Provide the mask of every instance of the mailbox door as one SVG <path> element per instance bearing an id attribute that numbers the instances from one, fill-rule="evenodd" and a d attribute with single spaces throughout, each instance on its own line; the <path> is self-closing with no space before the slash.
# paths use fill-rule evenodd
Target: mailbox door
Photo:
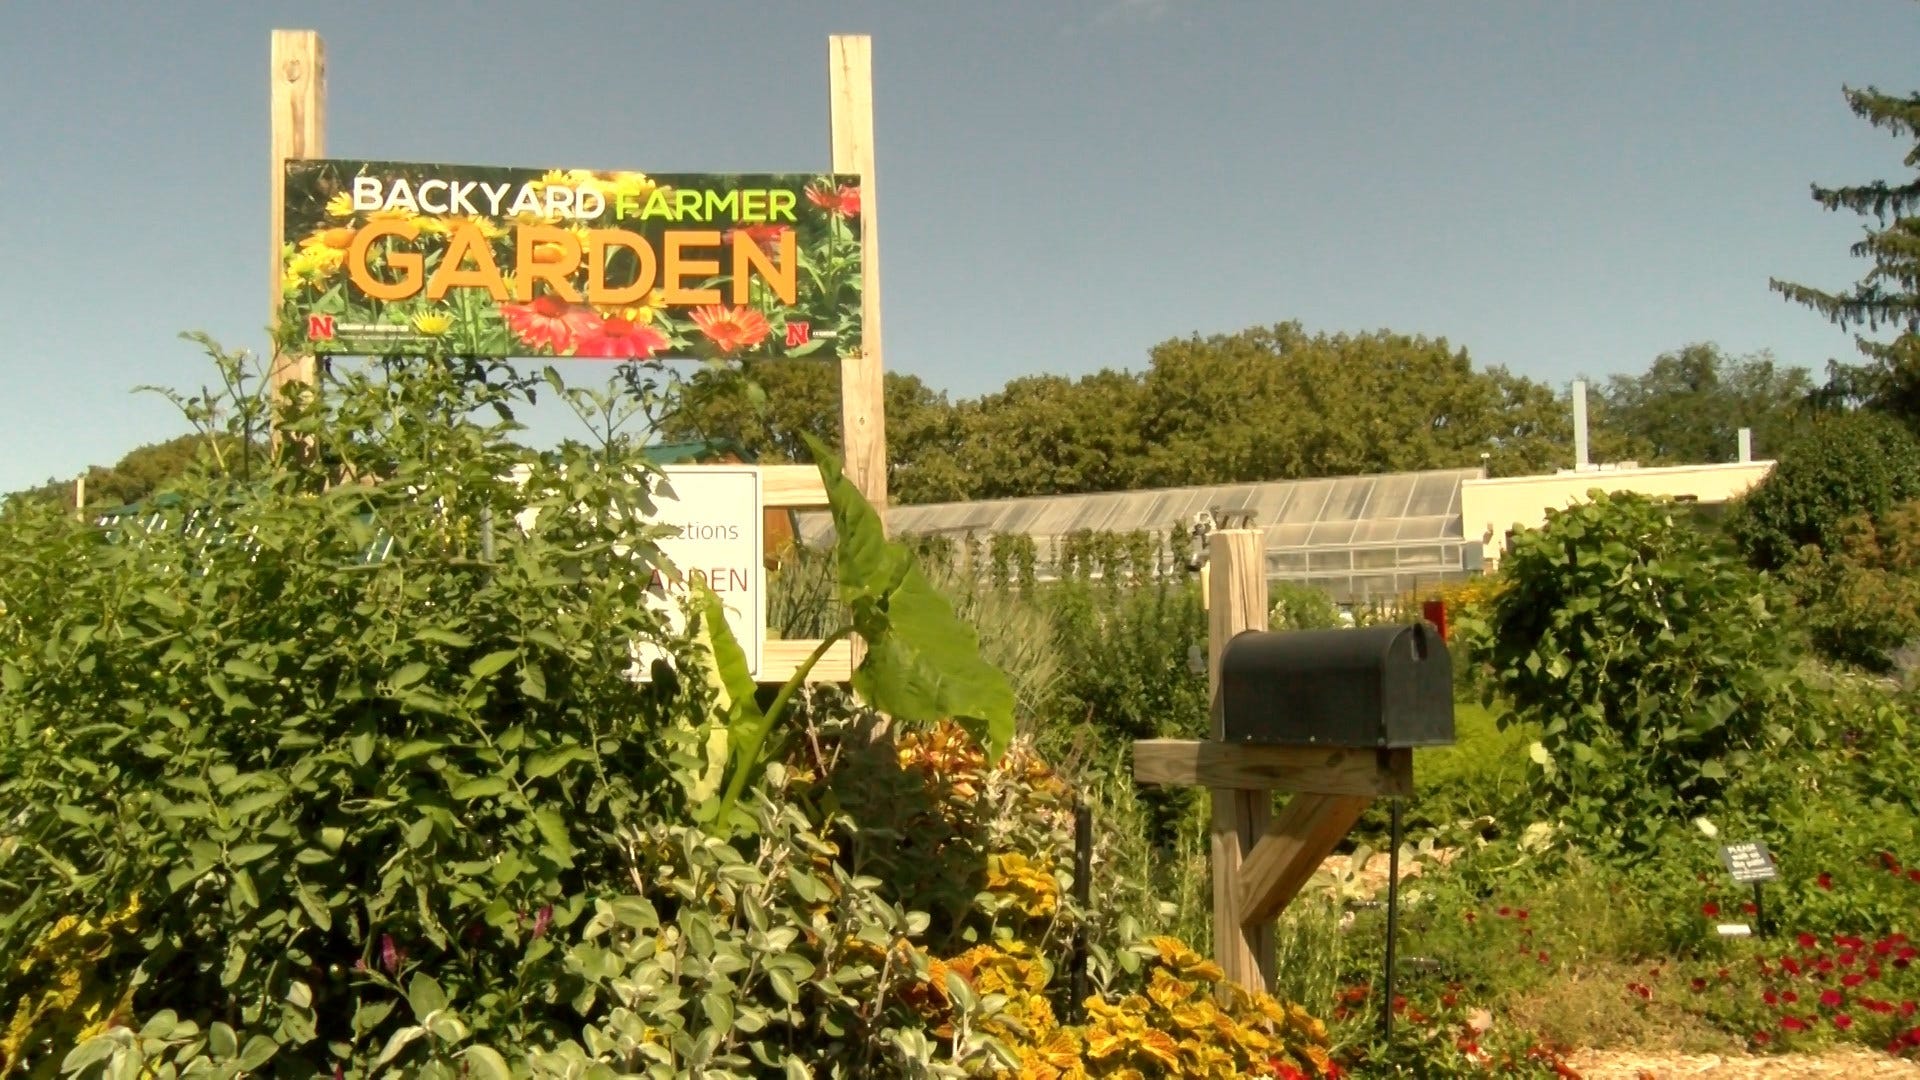
<path id="1" fill-rule="evenodd" d="M 1384 666 L 1388 689 L 1379 746 L 1398 748 L 1453 744 L 1454 736 L 1451 660 L 1441 635 L 1427 623 L 1406 627 L 1406 632 L 1392 643 L 1392 650 Z"/>

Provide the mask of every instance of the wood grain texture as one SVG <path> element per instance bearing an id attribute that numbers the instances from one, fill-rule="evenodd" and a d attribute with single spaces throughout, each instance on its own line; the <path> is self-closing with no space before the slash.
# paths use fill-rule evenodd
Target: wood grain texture
<path id="1" fill-rule="evenodd" d="M 871 70 L 871 39 L 864 35 L 835 35 L 829 41 L 832 166 L 835 173 L 858 174 L 861 183 L 862 347 L 858 354 L 841 359 L 843 457 L 847 475 L 885 520 L 888 492 L 884 399 L 880 262 L 878 241 Z"/>
<path id="2" fill-rule="evenodd" d="M 1267 922 L 1249 926 L 1240 911 L 1240 880 L 1244 861 L 1259 837 L 1266 832 L 1271 818 L 1272 793 L 1225 787 L 1211 789 L 1211 861 L 1213 888 L 1213 933 L 1215 957 L 1228 979 L 1250 991 L 1265 991 L 1273 985 L 1275 954 L 1273 927 Z M 1267 628 L 1267 591 L 1260 531 L 1253 530 L 1221 530 L 1209 536 L 1209 681 L 1212 698 L 1210 735 L 1218 741 L 1224 733 L 1219 690 L 1222 658 L 1227 642 L 1237 633 Z"/>
<path id="3" fill-rule="evenodd" d="M 1272 821 L 1242 865 L 1237 901 L 1238 914 L 1243 927 L 1266 926 L 1288 905 L 1359 818 L 1371 801 L 1367 796 L 1305 793 L 1295 795 Z"/>
<path id="4" fill-rule="evenodd" d="M 785 639 L 770 639 L 763 642 L 760 671 L 756 681 L 765 684 L 784 683 L 819 645 L 819 640 Z M 835 644 L 812 669 L 806 681 L 810 683 L 825 682 L 845 683 L 851 680 L 853 665 L 850 642 L 843 640 Z"/>
<path id="5" fill-rule="evenodd" d="M 316 31 L 275 29 L 272 33 L 270 48 L 270 298 L 270 326 L 277 326 L 280 314 L 285 222 L 284 186 L 286 161 L 324 156 L 325 84 L 324 47 Z M 316 374 L 312 355 L 274 350 L 268 379 L 275 393 L 288 382 L 313 383 Z"/>
<path id="6" fill-rule="evenodd" d="M 1200 786 L 1246 790 L 1276 790 L 1305 793 L 1380 796 L 1404 796 L 1412 794 L 1412 751 L 1403 749 L 1387 751 L 1237 744 L 1200 740 L 1140 740 L 1133 744 L 1134 781 L 1139 784 Z"/>
<path id="7" fill-rule="evenodd" d="M 758 467 L 761 474 L 763 503 L 766 507 L 800 509 L 824 508 L 828 505 L 826 491 L 817 468 L 812 465 L 764 465 Z"/>

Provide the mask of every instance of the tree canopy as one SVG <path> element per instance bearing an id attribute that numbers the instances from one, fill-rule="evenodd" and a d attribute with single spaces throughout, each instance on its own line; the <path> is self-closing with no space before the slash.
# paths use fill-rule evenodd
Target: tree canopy
<path id="1" fill-rule="evenodd" d="M 1869 360 L 1864 366 L 1833 365 L 1832 391 L 1846 399 L 1883 408 L 1911 421 L 1920 419 L 1920 217 L 1914 213 L 1920 206 L 1920 94 L 1894 95 L 1871 88 L 1843 90 L 1852 113 L 1903 142 L 1912 142 L 1903 163 L 1917 173 L 1898 183 L 1880 180 L 1835 187 L 1812 184 L 1812 198 L 1827 210 L 1846 210 L 1871 219 L 1863 238 L 1849 248 L 1853 256 L 1870 261 L 1871 267 L 1851 289 L 1836 292 L 1772 278 L 1769 286 L 1790 301 L 1810 307 L 1842 329 L 1855 331 L 1856 346 Z M 1896 331 L 1892 340 L 1879 340 L 1867 335 L 1886 329 Z"/>
<path id="2" fill-rule="evenodd" d="M 191 433 L 164 441 L 135 447 L 112 466 L 91 466 L 86 473 L 86 504 L 90 507 L 111 507 L 125 505 L 147 497 L 184 472 L 206 453 L 208 444 L 206 435 Z M 6 497 L 7 504 L 52 503 L 71 505 L 74 495 L 74 480 L 51 478 L 39 486 Z"/>
<path id="3" fill-rule="evenodd" d="M 1689 464 L 1732 460 L 1736 454 L 1739 428 L 1752 429 L 1755 456 L 1776 454 L 1806 420 L 1805 403 L 1815 388 L 1806 369 L 1781 365 L 1767 352 L 1732 358 L 1712 343 L 1698 343 L 1658 356 L 1642 375 L 1614 375 L 1600 391 L 1603 408 L 1598 417 L 1609 431 L 1626 442 L 1646 464 Z"/>
<path id="4" fill-rule="evenodd" d="M 1152 348 L 1145 371 L 1103 369 L 1078 377 L 1054 374 L 1023 375 L 980 397 L 955 401 L 911 374 L 888 373 L 885 380 L 889 488 L 899 503 L 920 503 L 1479 466 L 1495 477 L 1549 471 L 1572 463 L 1572 426 L 1568 392 L 1498 367 L 1476 368 L 1466 350 L 1439 338 L 1393 332 L 1311 333 L 1296 321 L 1232 333 L 1171 339 Z M 1813 386 L 1805 370 L 1782 366 L 1765 353 L 1733 358 L 1711 344 L 1696 344 L 1659 356 L 1643 374 L 1613 376 L 1593 398 L 1590 443 L 1593 460 L 1671 464 L 1731 460 L 1739 427 L 1753 427 L 1758 451 L 1771 454 L 1801 422 L 1799 404 Z M 688 380 L 677 410 L 662 418 L 655 435 L 667 441 L 725 441 L 757 461 L 807 461 L 805 436 L 818 435 L 835 451 L 840 424 L 839 370 L 836 364 L 783 359 L 699 371 Z M 89 473 L 89 504 L 114 506 L 146 497 L 187 466 L 206 443 L 183 438 L 136 449 L 115 466 Z M 51 481 L 16 500 L 70 500 L 70 481 Z"/>

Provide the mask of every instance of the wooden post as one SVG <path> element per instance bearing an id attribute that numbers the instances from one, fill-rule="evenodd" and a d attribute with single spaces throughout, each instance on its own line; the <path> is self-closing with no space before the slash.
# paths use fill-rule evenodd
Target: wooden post
<path id="1" fill-rule="evenodd" d="M 277 29 L 272 32 L 270 56 L 270 281 L 271 315 L 269 326 L 279 327 L 285 222 L 284 182 L 286 161 L 324 156 L 324 116 L 325 94 L 324 49 L 315 31 Z M 292 382 L 313 383 L 315 376 L 313 356 L 279 350 L 275 339 L 269 381 L 276 402 L 282 386 Z"/>
<path id="2" fill-rule="evenodd" d="M 74 488 L 74 505 L 76 512 L 76 516 L 84 520 L 85 516 L 86 486 L 86 473 L 84 472 L 76 477 Z"/>
<path id="3" fill-rule="evenodd" d="M 885 520 L 888 489 L 884 402 L 881 299 L 874 159 L 870 37 L 864 35 L 837 35 L 830 37 L 830 103 L 833 171 L 860 176 L 860 226 L 862 281 L 862 348 L 841 360 L 842 450 L 846 474 Z"/>
<path id="4" fill-rule="evenodd" d="M 1214 954 L 1228 979 L 1253 992 L 1265 991 L 1273 985 L 1275 954 L 1273 926 L 1263 921 L 1249 926 L 1241 913 L 1241 872 L 1243 863 L 1271 822 L 1272 800 L 1271 791 L 1212 787 L 1211 862 L 1212 869 Z M 1249 529 L 1217 530 L 1209 535 L 1209 682 L 1211 698 L 1210 738 L 1216 742 L 1224 739 L 1224 714 L 1220 689 L 1222 656 L 1230 638 L 1246 630 L 1265 630 L 1269 625 L 1262 531 Z"/>

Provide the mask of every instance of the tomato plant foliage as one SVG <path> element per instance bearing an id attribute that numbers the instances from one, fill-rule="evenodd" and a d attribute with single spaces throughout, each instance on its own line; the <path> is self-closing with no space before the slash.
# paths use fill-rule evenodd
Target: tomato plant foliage
<path id="1" fill-rule="evenodd" d="M 638 450 L 617 439 L 535 455 L 512 442 L 511 408 L 530 388 L 504 368 L 428 362 L 338 374 L 326 395 L 304 394 L 290 406 L 283 445 L 243 483 L 233 469 L 198 472 L 162 500 L 102 528 L 45 508 L 8 516 L 0 560 L 0 957 L 45 954 L 59 917 L 123 929 L 81 961 L 0 972 L 0 1035 L 11 1026 L 54 1048 L 107 1018 L 178 1003 L 183 1019 L 273 1035 L 249 1053 L 276 1055 L 275 1071 L 322 1074 L 386 1037 L 411 983 L 424 976 L 466 1006 L 466 1023 L 501 1040 L 533 1036 L 557 1015 L 570 986 L 552 939 L 625 874 L 615 830 L 630 815 L 671 810 L 682 797 L 668 766 L 696 750 L 697 681 L 630 679 L 636 640 L 679 648 L 641 596 L 655 552 L 636 523 L 651 490 Z M 100 1008 L 63 1018 L 66 983 L 86 983 Z M 230 385 L 245 378 L 238 359 L 219 357 Z M 189 415 L 214 423 L 213 409 L 190 402 Z"/>

